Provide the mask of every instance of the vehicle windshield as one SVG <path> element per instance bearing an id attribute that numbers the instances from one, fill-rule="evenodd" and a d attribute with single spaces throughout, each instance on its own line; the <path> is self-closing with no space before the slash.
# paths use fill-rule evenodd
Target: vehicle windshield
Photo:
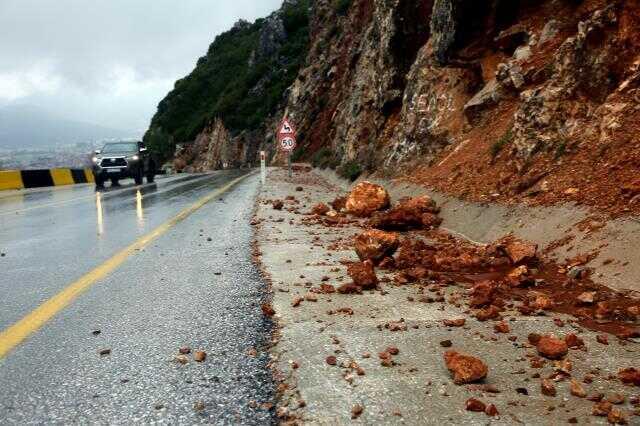
<path id="1" fill-rule="evenodd" d="M 137 151 L 137 143 L 133 142 L 125 142 L 121 143 L 109 143 L 104 146 L 101 153 L 123 153 L 128 152 Z"/>

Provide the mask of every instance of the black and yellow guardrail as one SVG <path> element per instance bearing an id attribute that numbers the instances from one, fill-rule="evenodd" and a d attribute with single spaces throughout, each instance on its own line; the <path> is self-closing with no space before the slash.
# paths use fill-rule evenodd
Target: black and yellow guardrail
<path id="1" fill-rule="evenodd" d="M 32 188 L 90 183 L 94 183 L 94 177 L 91 169 L 79 169 L 58 168 L 54 169 L 28 170 L 10 170 L 0 171 L 0 190 L 6 190 Z"/>

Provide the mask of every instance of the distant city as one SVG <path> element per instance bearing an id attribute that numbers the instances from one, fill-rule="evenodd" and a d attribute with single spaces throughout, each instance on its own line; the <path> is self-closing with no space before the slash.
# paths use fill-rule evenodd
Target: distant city
<path id="1" fill-rule="evenodd" d="M 79 168 L 90 167 L 92 154 L 96 149 L 100 149 L 107 141 L 79 143 L 63 146 L 57 146 L 48 148 L 18 149 L 4 149 L 0 148 L 0 170 L 13 170 L 18 169 L 22 170 L 33 169 L 60 168 Z"/>

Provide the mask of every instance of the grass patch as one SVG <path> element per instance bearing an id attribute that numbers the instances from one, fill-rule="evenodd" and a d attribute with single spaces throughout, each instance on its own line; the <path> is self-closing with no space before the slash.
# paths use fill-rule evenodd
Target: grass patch
<path id="1" fill-rule="evenodd" d="M 567 153 L 567 142 L 563 139 L 556 147 L 554 156 L 556 160 L 563 156 Z"/>
<path id="2" fill-rule="evenodd" d="M 362 168 L 360 164 L 354 161 L 349 161 L 339 167 L 337 171 L 338 175 L 344 178 L 348 179 L 352 182 L 356 180 L 363 172 Z"/>
<path id="3" fill-rule="evenodd" d="M 331 166 L 331 165 L 334 160 L 334 154 L 328 147 L 323 147 L 314 154 L 311 160 L 313 167 L 324 169 Z"/>
<path id="4" fill-rule="evenodd" d="M 333 5 L 334 9 L 338 15 L 343 16 L 347 15 L 348 11 L 351 6 L 352 0 L 334 0 Z"/>
<path id="5" fill-rule="evenodd" d="M 500 152 L 504 149 L 504 147 L 513 141 L 513 131 L 511 127 L 490 147 L 490 152 L 491 156 L 495 159 Z"/>

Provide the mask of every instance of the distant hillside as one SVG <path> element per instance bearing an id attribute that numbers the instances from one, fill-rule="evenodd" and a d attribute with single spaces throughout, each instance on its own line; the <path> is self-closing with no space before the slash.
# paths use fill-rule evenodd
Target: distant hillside
<path id="1" fill-rule="evenodd" d="M 16 106 L 11 105 L 0 108 L 0 149 L 39 148 L 93 141 L 104 139 L 129 137 L 129 132 L 103 127 L 98 125 L 68 120 L 57 117 L 36 107 L 25 105 Z"/>
<path id="2" fill-rule="evenodd" d="M 286 91 L 294 81 L 308 53 L 310 0 L 286 0 L 281 9 L 264 19 L 259 19 L 254 23 L 240 21 L 229 31 L 219 35 L 210 46 L 206 55 L 199 59 L 195 68 L 188 76 L 177 81 L 173 90 L 159 103 L 157 112 L 144 139 L 155 152 L 166 158 L 173 156 L 176 143 L 193 142 L 201 132 L 217 118 L 222 120 L 232 135 L 257 130 L 286 103 Z"/>

